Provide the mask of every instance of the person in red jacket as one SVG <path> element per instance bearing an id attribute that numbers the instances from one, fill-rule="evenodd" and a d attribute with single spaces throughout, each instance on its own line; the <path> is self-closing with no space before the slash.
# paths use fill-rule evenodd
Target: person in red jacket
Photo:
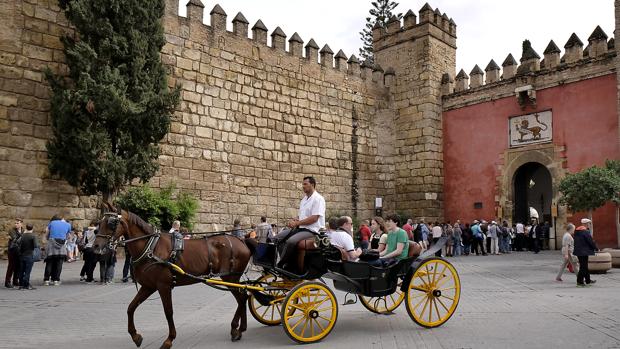
<path id="1" fill-rule="evenodd" d="M 407 233 L 408 237 L 409 240 L 413 241 L 414 239 L 413 232 L 412 234 L 413 229 L 412 222 L 413 224 L 413 220 L 412 219 L 408 219 L 407 222 L 402 228 Z"/>
<path id="2" fill-rule="evenodd" d="M 361 225 L 359 229 L 359 233 L 361 242 L 360 243 L 360 247 L 364 250 L 368 249 L 369 247 L 369 242 L 371 234 L 371 231 L 369 227 L 369 222 L 368 220 L 364 220 Z"/>

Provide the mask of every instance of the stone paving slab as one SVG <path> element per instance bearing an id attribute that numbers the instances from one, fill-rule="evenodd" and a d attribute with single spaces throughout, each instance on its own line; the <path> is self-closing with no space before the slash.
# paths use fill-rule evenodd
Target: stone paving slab
<path id="1" fill-rule="evenodd" d="M 606 274 L 593 276 L 599 281 L 593 287 L 576 288 L 574 274 L 565 274 L 563 284 L 554 281 L 560 258 L 559 252 L 544 252 L 538 255 L 524 252 L 499 256 L 471 256 L 450 259 L 459 273 L 462 281 L 462 297 L 455 315 L 441 327 L 429 330 L 419 327 L 409 318 L 403 304 L 393 315 L 379 315 L 370 313 L 359 304 L 340 307 L 338 321 L 332 333 L 321 342 L 310 346 L 322 348 L 620 348 L 620 268 Z M 42 286 L 43 263 L 36 263 L 32 278 L 37 291 L 0 290 L 0 348 L 135 348 L 126 331 L 126 307 L 137 291 L 133 284 L 91 285 L 79 283 L 77 276 L 82 262 L 64 264 L 62 286 Z M 258 323 L 248 314 L 248 329 L 241 342 L 231 343 L 228 335 L 235 304 L 232 295 L 201 285 L 176 288 L 173 295 L 177 336 L 173 348 L 275 348 L 296 346 L 284 333 L 281 327 L 267 327 Z M 136 311 L 136 326 L 144 338 L 143 348 L 158 348 L 167 335 L 167 326 L 159 298 L 155 294 Z M 0 272 L 5 272 L 6 260 L 0 263 Z M 336 291 L 339 302 L 343 301 L 344 293 Z"/>

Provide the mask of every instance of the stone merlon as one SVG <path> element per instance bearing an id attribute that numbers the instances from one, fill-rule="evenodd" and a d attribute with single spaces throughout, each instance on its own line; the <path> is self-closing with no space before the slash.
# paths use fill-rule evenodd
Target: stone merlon
<path id="1" fill-rule="evenodd" d="M 211 19 L 211 27 L 217 30 L 226 30 L 226 21 L 227 15 L 220 5 L 216 4 L 210 13 Z"/>
<path id="2" fill-rule="evenodd" d="M 200 23 L 202 23 L 203 17 L 204 4 L 199 0 L 191 0 L 186 4 L 187 10 L 187 16 L 190 20 L 194 20 Z"/>
<path id="3" fill-rule="evenodd" d="M 261 43 L 265 45 L 267 44 L 267 33 L 268 29 L 267 28 L 261 20 L 259 19 L 252 28 L 253 37 L 253 41 L 254 40 Z"/>

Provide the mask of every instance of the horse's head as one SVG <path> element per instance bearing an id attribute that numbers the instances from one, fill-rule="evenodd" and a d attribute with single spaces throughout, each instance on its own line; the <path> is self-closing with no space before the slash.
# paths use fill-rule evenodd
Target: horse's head
<path id="1" fill-rule="evenodd" d="M 93 244 L 93 251 L 97 254 L 103 255 L 108 253 L 115 249 L 117 243 L 121 236 L 124 236 L 127 232 L 127 225 L 121 213 L 121 210 L 117 210 L 114 206 L 106 202 L 104 205 L 106 211 L 100 221 L 96 238 Z"/>

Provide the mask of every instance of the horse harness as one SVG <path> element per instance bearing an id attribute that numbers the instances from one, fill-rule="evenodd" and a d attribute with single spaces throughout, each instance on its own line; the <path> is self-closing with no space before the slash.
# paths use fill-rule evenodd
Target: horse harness
<path id="1" fill-rule="evenodd" d="M 147 242 L 144 249 L 139 256 L 131 261 L 131 267 L 133 268 L 140 263 L 150 260 L 154 261 L 146 268 L 159 264 L 162 264 L 170 267 L 171 264 L 176 264 L 178 258 L 184 250 L 184 240 L 182 235 L 176 231 L 171 234 L 171 251 L 168 259 L 159 258 L 154 252 L 162 233 L 158 230 L 154 232 L 146 235 L 120 241 L 114 241 L 114 237 L 110 235 L 98 234 L 101 237 L 108 239 L 108 244 L 110 248 L 115 248 L 119 244 L 124 246 L 128 243 L 148 238 Z M 230 237 L 240 238 L 233 235 L 227 234 L 227 232 L 220 232 L 204 236 L 206 242 L 208 251 L 208 274 L 201 277 L 212 278 L 240 274 L 244 273 L 232 272 L 234 265 L 234 255 L 232 243 Z M 229 271 L 225 273 L 212 273 L 213 267 L 213 263 L 211 259 L 213 248 L 208 242 L 208 238 L 224 235 L 228 243 L 228 247 L 230 248 Z M 109 217 L 107 222 L 108 226 L 112 231 L 116 231 L 118 224 L 120 224 L 120 214 L 112 212 L 103 214 Z M 176 286 L 176 273 L 172 272 L 172 287 Z M 216 286 L 210 285 L 210 286 L 218 288 Z"/>
<path id="2" fill-rule="evenodd" d="M 231 235 L 224 233 L 217 233 L 210 236 L 206 235 L 204 238 L 206 242 L 208 251 L 207 256 L 209 273 L 202 277 L 211 278 L 232 275 L 237 273 L 232 272 L 234 265 L 234 256 L 232 243 L 230 239 Z M 157 244 L 161 236 L 161 232 L 158 231 L 150 235 L 143 251 L 136 259 L 131 261 L 132 267 L 134 267 L 140 263 L 149 260 L 155 261 L 150 266 L 158 264 L 163 264 L 168 266 L 171 264 L 176 264 L 177 260 L 183 251 L 184 249 L 184 240 L 182 236 L 176 232 L 170 234 L 172 248 L 169 257 L 166 259 L 161 258 L 154 253 Z M 227 240 L 230 251 L 229 266 L 229 272 L 223 273 L 212 273 L 213 267 L 212 255 L 213 249 L 212 245 L 208 243 L 208 239 L 215 236 L 224 236 Z M 172 287 L 176 286 L 176 273 L 172 273 Z M 142 238 L 146 238 L 147 236 L 146 236 L 123 241 L 125 244 Z"/>

